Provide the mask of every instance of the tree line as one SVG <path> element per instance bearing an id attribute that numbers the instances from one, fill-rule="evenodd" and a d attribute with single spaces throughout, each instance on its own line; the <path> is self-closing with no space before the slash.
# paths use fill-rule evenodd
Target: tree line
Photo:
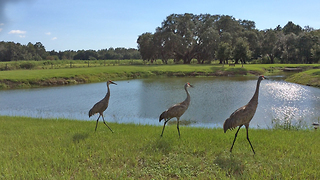
<path id="1" fill-rule="evenodd" d="M 0 61 L 37 60 L 99 60 L 112 59 L 116 60 L 127 59 L 141 59 L 152 62 L 160 58 L 166 64 L 169 59 L 173 59 L 177 63 L 181 61 L 185 64 L 189 64 L 195 58 L 199 64 L 211 62 L 213 60 L 218 60 L 222 63 L 227 63 L 231 60 L 235 63 L 244 63 L 248 62 L 255 63 L 318 63 L 320 60 L 320 31 L 308 26 L 302 27 L 290 21 L 283 27 L 279 25 L 273 29 L 260 30 L 256 29 L 254 21 L 237 19 L 231 16 L 225 15 L 217 15 L 203 14 L 197 15 L 187 13 L 183 14 L 171 14 L 161 23 L 161 27 L 157 27 L 154 33 L 148 32 L 142 34 L 137 38 L 138 49 L 132 48 L 113 48 L 97 50 L 85 50 L 47 51 L 41 42 L 37 42 L 33 45 L 30 41 L 26 46 L 19 43 L 0 41 Z"/>
<path id="2" fill-rule="evenodd" d="M 30 60 L 37 60 L 35 61 L 44 60 L 104 60 L 111 59 L 115 60 L 128 59 L 141 59 L 140 53 L 137 49 L 131 48 L 113 48 L 98 50 L 99 51 L 93 50 L 80 50 L 76 51 L 72 50 L 60 51 L 58 52 L 53 50 L 51 51 L 46 51 L 45 47 L 41 42 L 37 42 L 33 45 L 30 41 L 27 45 L 23 45 L 19 43 L 0 41 L 0 61 L 7 61 Z"/>
<path id="3" fill-rule="evenodd" d="M 175 62 L 183 61 L 184 64 L 189 64 L 193 58 L 200 63 L 210 62 L 216 59 L 223 63 L 228 63 L 228 60 L 232 60 L 236 63 L 245 63 L 249 61 L 253 62 L 258 61 L 262 63 L 318 63 L 320 59 L 320 31 L 308 26 L 303 28 L 290 21 L 283 27 L 279 25 L 273 29 L 260 30 L 256 29 L 254 21 L 237 19 L 231 16 L 225 15 L 217 15 L 203 14 L 197 15 L 187 13 L 183 14 L 171 14 L 162 22 L 161 27 L 157 27 L 154 33 L 148 32 L 141 34 L 137 40 L 139 50 L 143 60 L 152 61 L 160 58 L 165 64 L 170 59 L 174 59 Z"/>

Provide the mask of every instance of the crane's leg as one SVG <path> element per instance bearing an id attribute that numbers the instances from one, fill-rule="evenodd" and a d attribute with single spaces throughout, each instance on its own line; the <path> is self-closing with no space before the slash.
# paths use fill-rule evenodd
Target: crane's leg
<path id="1" fill-rule="evenodd" d="M 180 139 L 180 137 L 179 124 L 179 118 L 177 118 L 177 128 L 179 136 Z"/>
<path id="2" fill-rule="evenodd" d="M 163 128 L 161 135 L 162 138 L 163 134 L 165 127 L 166 123 L 170 120 L 165 120 Z"/>
<path id="3" fill-rule="evenodd" d="M 104 123 L 111 131 L 113 134 L 113 131 L 106 123 L 104 119 L 103 113 L 102 115 L 103 121 Z"/>
<path id="4" fill-rule="evenodd" d="M 232 145 L 230 149 L 230 152 L 232 152 L 232 149 L 236 140 L 237 136 L 237 135 L 239 131 L 242 126 L 243 125 L 240 125 L 235 135 L 235 137 Z"/>
<path id="5" fill-rule="evenodd" d="M 99 116 L 96 123 L 95 131 L 96 131 L 99 119 L 101 115 L 99 113 Z"/>
<path id="6" fill-rule="evenodd" d="M 254 154 L 255 154 L 255 152 L 251 143 L 249 139 L 248 132 L 248 127 L 246 125 L 247 138 L 248 141 L 251 147 Z"/>

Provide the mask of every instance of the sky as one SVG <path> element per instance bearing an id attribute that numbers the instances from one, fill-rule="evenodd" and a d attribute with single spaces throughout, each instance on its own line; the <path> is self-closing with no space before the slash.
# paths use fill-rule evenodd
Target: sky
<path id="1" fill-rule="evenodd" d="M 315 29 L 320 29 L 320 0 L 307 0 L 303 1 L 293 0 L 272 0 L 262 1 L 244 0 L 240 1 L 232 0 L 198 0 L 194 1 L 188 0 L 136 0 L 132 1 L 128 0 L 71 0 L 0 0 L 0 41 L 19 43 L 25 45 L 30 42 L 33 44 L 40 42 L 44 45 L 47 51 L 84 50 L 96 50 L 121 47 L 126 48 L 137 48 L 137 40 L 138 36 L 146 32 L 154 33 L 156 28 L 161 26 L 161 23 L 171 14 L 182 14 L 186 13 L 220 15 L 230 15 L 237 19 L 248 20 L 255 21 L 257 29 L 261 30 L 273 28 L 279 25 L 283 27 L 290 21 L 302 27 L 309 26 Z"/>

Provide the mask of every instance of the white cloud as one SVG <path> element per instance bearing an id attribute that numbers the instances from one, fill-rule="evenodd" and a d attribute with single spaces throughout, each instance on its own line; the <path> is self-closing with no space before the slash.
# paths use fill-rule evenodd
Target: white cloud
<path id="1" fill-rule="evenodd" d="M 51 35 L 51 32 L 46 32 L 48 33 L 44 33 L 47 35 Z"/>
<path id="2" fill-rule="evenodd" d="M 58 37 L 53 37 L 52 40 L 56 40 L 57 38 Z"/>
<path id="3" fill-rule="evenodd" d="M 12 30 L 7 34 L 26 34 L 26 31 L 16 30 Z"/>
<path id="4" fill-rule="evenodd" d="M 0 28 L 0 33 L 2 30 L 2 28 Z"/>

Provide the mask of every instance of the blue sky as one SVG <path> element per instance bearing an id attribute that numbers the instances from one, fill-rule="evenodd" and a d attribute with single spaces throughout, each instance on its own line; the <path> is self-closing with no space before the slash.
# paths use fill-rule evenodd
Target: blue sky
<path id="1" fill-rule="evenodd" d="M 114 47 L 137 48 L 136 40 L 140 34 L 147 32 L 154 33 L 157 26 L 161 26 L 162 21 L 169 15 L 173 13 L 180 14 L 184 13 L 222 15 L 230 15 L 238 19 L 253 20 L 256 24 L 256 28 L 260 30 L 274 28 L 278 25 L 282 26 L 286 25 L 288 21 L 292 22 L 303 27 L 308 25 L 316 29 L 320 29 L 320 0 L 308 0 L 304 1 L 290 0 L 251 1 L 247 0 L 238 1 L 226 0 L 214 1 L 216 0 L 199 0 L 195 1 L 185 0 L 138 0 L 132 1 L 116 0 L 15 0 L 0 0 L 0 41 L 11 41 L 23 44 L 40 42 L 45 46 L 46 50 L 54 50 L 58 51 L 71 50 L 86 50 L 91 49 L 96 50 Z"/>

